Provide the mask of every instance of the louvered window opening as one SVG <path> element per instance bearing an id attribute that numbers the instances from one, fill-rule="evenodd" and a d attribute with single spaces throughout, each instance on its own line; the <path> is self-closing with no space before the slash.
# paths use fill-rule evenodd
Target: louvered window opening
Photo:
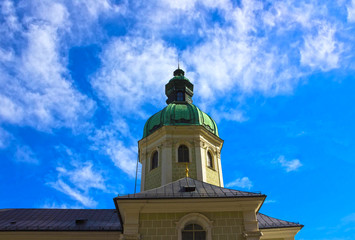
<path id="1" fill-rule="evenodd" d="M 213 158 L 210 152 L 208 150 L 207 155 L 207 166 L 211 168 L 213 168 Z"/>
<path id="2" fill-rule="evenodd" d="M 158 153 L 159 152 L 155 151 L 152 157 L 151 162 L 151 170 L 152 170 L 158 167 Z"/>

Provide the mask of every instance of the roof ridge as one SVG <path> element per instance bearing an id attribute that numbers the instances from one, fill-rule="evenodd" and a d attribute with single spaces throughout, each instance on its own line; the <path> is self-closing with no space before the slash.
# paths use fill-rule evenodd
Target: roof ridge
<path id="1" fill-rule="evenodd" d="M 208 183 L 189 177 L 184 177 L 179 179 L 161 186 L 137 193 L 131 194 L 118 195 L 117 198 L 173 198 L 188 198 L 186 197 L 198 198 L 209 197 L 207 198 L 216 197 L 266 197 L 266 195 L 258 192 L 250 192 L 226 188 Z M 187 184 L 196 186 L 196 190 L 187 194 L 182 188 Z"/>

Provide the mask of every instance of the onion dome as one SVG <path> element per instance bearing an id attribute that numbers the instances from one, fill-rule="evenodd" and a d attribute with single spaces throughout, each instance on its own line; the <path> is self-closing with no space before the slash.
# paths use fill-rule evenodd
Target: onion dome
<path id="1" fill-rule="evenodd" d="M 205 127 L 209 131 L 219 137 L 217 126 L 214 120 L 207 114 L 202 111 L 196 106 L 192 103 L 193 89 L 193 85 L 184 75 L 184 71 L 179 68 L 174 71 L 174 77 L 166 84 L 165 89 L 165 93 L 168 98 L 166 101 L 168 105 L 162 110 L 150 117 L 147 121 L 144 127 L 143 138 L 147 137 L 155 131 L 163 126 L 193 125 L 199 125 Z"/>

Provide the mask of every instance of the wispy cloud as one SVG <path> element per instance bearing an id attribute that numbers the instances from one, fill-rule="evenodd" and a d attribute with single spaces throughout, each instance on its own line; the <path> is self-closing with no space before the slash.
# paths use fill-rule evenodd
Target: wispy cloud
<path id="1" fill-rule="evenodd" d="M 113 112 L 117 114 L 127 113 L 142 116 L 142 105 L 148 101 L 152 104 L 158 104 L 162 102 L 164 85 L 168 79 L 172 77 L 172 72 L 177 61 L 177 55 L 176 50 L 168 46 L 162 40 L 146 39 L 138 37 L 124 37 L 122 38 L 114 39 L 107 45 L 101 57 L 102 61 L 102 67 L 91 81 L 93 87 L 97 92 L 101 99 L 108 104 Z"/>
<path id="2" fill-rule="evenodd" d="M 2 8 L 6 8 L 8 22 L 5 28 L 3 25 L 1 30 L 8 36 L 16 35 L 20 36 L 10 41 L 1 42 L 0 50 L 1 59 L 5 59 L 0 67 L 1 76 L 0 83 L 3 87 L 0 90 L 0 99 L 2 103 L 0 109 L 0 122 L 6 122 L 23 126 L 26 125 L 39 129 L 46 130 L 63 126 L 70 127 L 77 124 L 79 119 L 85 116 L 89 116 L 94 106 L 94 102 L 78 91 L 74 87 L 66 69 L 66 56 L 64 52 L 63 54 L 61 33 L 66 31 L 69 25 L 68 14 L 66 7 L 61 4 L 53 2 L 46 3 L 47 5 L 41 7 L 47 9 L 39 14 L 30 16 L 20 21 L 18 21 L 11 3 L 5 2 Z M 21 51 L 16 51 L 17 45 L 23 45 Z"/>
<path id="3" fill-rule="evenodd" d="M 94 170 L 92 162 L 86 162 L 82 163 L 75 163 L 70 170 L 66 167 L 57 167 L 57 180 L 53 182 L 48 182 L 48 184 L 57 190 L 67 195 L 81 204 L 86 207 L 96 207 L 98 203 L 90 196 L 90 191 L 93 189 L 97 189 L 103 191 L 107 191 L 104 179 L 101 172 Z"/>
<path id="4" fill-rule="evenodd" d="M 4 129 L 0 127 L 0 149 L 5 148 L 8 146 L 12 138 L 12 135 Z"/>
<path id="5" fill-rule="evenodd" d="M 67 177 L 70 181 L 72 183 L 78 188 L 86 192 L 91 188 L 94 188 L 102 190 L 106 190 L 105 182 L 103 177 L 101 173 L 93 169 L 93 163 L 91 162 L 86 162 L 82 163 L 80 162 L 79 164 L 75 164 L 75 168 L 71 170 L 67 170 L 66 168 L 62 167 L 57 167 L 57 171 L 59 175 L 59 177 L 63 178 Z"/>
<path id="6" fill-rule="evenodd" d="M 91 197 L 86 194 L 81 192 L 73 187 L 69 186 L 67 183 L 63 182 L 64 181 L 60 179 L 53 183 L 50 183 L 51 186 L 57 190 L 67 195 L 73 199 L 79 202 L 84 206 L 87 207 L 92 207 L 90 208 L 96 207 L 98 203 Z"/>
<path id="7" fill-rule="evenodd" d="M 355 0 L 351 0 L 351 1 L 347 6 L 347 18 L 349 22 L 355 22 Z"/>
<path id="8" fill-rule="evenodd" d="M 119 133 L 123 131 L 124 134 L 127 129 L 123 130 L 118 127 L 125 125 L 121 120 L 118 125 L 114 124 L 102 127 L 101 129 L 97 129 L 90 138 L 93 142 L 91 148 L 91 149 L 99 151 L 106 155 L 110 157 L 115 166 L 119 168 L 131 177 L 135 176 L 137 160 L 137 147 L 135 144 L 131 145 L 126 145 L 123 141 L 119 139 L 120 135 Z"/>
<path id="9" fill-rule="evenodd" d="M 64 204 L 59 204 L 55 202 L 52 201 L 54 200 L 46 200 L 44 204 L 40 205 L 39 208 L 45 208 L 49 209 L 47 208 L 58 209 L 74 209 L 72 208 L 76 209 L 81 208 L 81 206 L 75 205 L 70 205 L 63 203 Z"/>
<path id="10" fill-rule="evenodd" d="M 335 36 L 337 24 L 331 24 L 323 17 L 327 13 L 326 8 L 313 3 L 297 3 L 293 1 L 277 2 L 266 5 L 261 1 L 241 1 L 239 5 L 228 1 L 183 1 L 178 4 L 163 0 L 147 4 L 130 5 L 124 2 L 118 4 L 113 1 L 79 1 L 21 2 L 22 9 L 28 13 L 26 18 L 21 18 L 14 2 L 6 0 L 1 5 L 4 22 L 0 27 L 1 34 L 8 37 L 0 41 L 0 60 L 4 63 L 0 67 L 0 72 L 3 77 L 0 82 L 4 88 L 0 90 L 0 101 L 4 103 L 0 107 L 0 121 L 20 125 L 26 125 L 39 129 L 49 129 L 61 127 L 77 127 L 79 123 L 91 118 L 97 105 L 90 97 L 76 89 L 67 67 L 69 58 L 68 51 L 71 47 L 89 43 L 98 44 L 103 50 L 100 56 L 101 65 L 90 81 L 95 94 L 107 105 L 115 116 L 128 113 L 146 117 L 144 105 L 148 102 L 158 106 L 164 98 L 162 89 L 173 71 L 179 53 L 189 75 L 199 87 L 196 90 L 205 107 L 221 113 L 221 118 L 242 122 L 245 117 L 237 110 L 230 111 L 217 108 L 214 103 L 222 98 L 229 99 L 230 103 L 239 102 L 238 96 L 261 93 L 267 96 L 290 93 L 304 74 L 299 64 L 326 71 L 340 66 L 342 48 L 342 44 Z M 100 28 L 100 21 L 108 21 L 109 17 L 129 20 L 133 27 L 125 34 L 97 43 L 97 39 L 106 38 L 105 30 Z M 180 36 L 187 37 L 191 42 L 189 46 L 180 50 L 166 39 L 174 39 Z M 210 16 L 211 11 L 216 12 L 219 23 L 213 22 Z M 17 46 L 23 46 L 20 51 L 16 51 Z M 188 28 L 181 29 L 182 24 Z M 291 44 L 292 48 L 284 48 Z"/>
<path id="11" fill-rule="evenodd" d="M 251 180 L 247 177 L 242 177 L 244 178 L 238 178 L 233 181 L 226 184 L 226 187 L 233 187 L 244 188 L 248 189 L 252 188 L 253 185 Z"/>
<path id="12" fill-rule="evenodd" d="M 355 213 L 352 213 L 348 215 L 343 218 L 342 217 L 342 222 L 345 223 L 355 223 Z"/>
<path id="13" fill-rule="evenodd" d="M 286 172 L 290 172 L 298 170 L 303 165 L 300 161 L 299 159 L 288 160 L 282 155 L 280 156 L 279 156 L 277 160 L 273 161 L 274 163 L 279 165 L 284 168 Z"/>
<path id="14" fill-rule="evenodd" d="M 301 56 L 301 62 L 303 65 L 307 65 L 313 68 L 319 68 L 324 71 L 327 71 L 338 67 L 341 53 L 343 49 L 342 44 L 335 39 L 335 27 L 327 24 L 322 24 L 315 35 L 313 34 L 306 35 L 304 39 L 304 45 L 300 52 Z"/>
<path id="15" fill-rule="evenodd" d="M 171 76 L 172 66 L 176 65 L 177 54 L 179 53 L 187 74 L 198 86 L 196 93 L 202 100 L 204 107 L 220 112 L 222 118 L 239 121 L 245 118 L 237 111 L 230 112 L 217 109 L 214 103 L 223 98 L 235 103 L 239 102 L 238 96 L 259 93 L 269 96 L 291 93 L 302 77 L 310 73 L 301 67 L 305 65 L 325 71 L 339 67 L 343 44 L 335 38 L 336 24 L 330 24 L 324 17 L 327 13 L 327 8 L 316 3 L 300 3 L 292 1 L 278 2 L 266 5 L 261 1 L 243 1 L 239 4 L 233 4 L 229 1 L 220 1 L 216 3 L 209 1 L 185 1 L 178 4 L 161 0 L 148 5 L 138 4 L 135 10 L 135 30 L 129 34 L 113 39 L 103 46 L 104 51 L 101 55 L 102 66 L 90 82 L 102 101 L 107 103 L 116 114 L 130 110 L 130 114 L 141 114 L 146 110 L 142 106 L 148 101 L 153 104 L 160 104 L 163 97 L 161 89 Z M 179 50 L 163 39 L 183 36 L 193 41 L 187 48 Z M 210 11 L 216 11 L 221 20 L 216 24 L 210 21 Z M 190 29 L 181 31 L 181 25 Z M 192 36 L 188 33 L 197 33 Z"/>
<path id="16" fill-rule="evenodd" d="M 14 158 L 15 161 L 18 162 L 33 164 L 39 164 L 39 161 L 30 147 L 25 145 L 21 145 L 23 146 L 18 146 L 15 153 Z"/>

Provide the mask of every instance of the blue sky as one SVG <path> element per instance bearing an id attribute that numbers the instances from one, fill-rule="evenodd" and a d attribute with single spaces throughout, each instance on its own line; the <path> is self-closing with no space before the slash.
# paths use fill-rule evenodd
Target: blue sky
<path id="1" fill-rule="evenodd" d="M 248 191 L 260 191 L 268 196 L 260 212 L 282 219 L 300 222 L 306 226 L 295 239 L 355 239 L 354 173 L 355 165 L 355 112 L 354 108 L 355 38 L 355 1 L 338 0 L 334 1 L 229 1 L 169 0 L 143 1 L 77 0 L 19 1 L 1 0 L 0 8 L 0 208 L 114 208 L 112 198 L 119 193 L 133 193 L 138 140 L 142 137 L 144 124 L 147 118 L 165 106 L 164 86 L 172 76 L 180 57 L 180 64 L 195 87 L 194 103 L 217 121 L 221 138 L 225 141 L 222 153 L 222 163 L 225 186 Z"/>

